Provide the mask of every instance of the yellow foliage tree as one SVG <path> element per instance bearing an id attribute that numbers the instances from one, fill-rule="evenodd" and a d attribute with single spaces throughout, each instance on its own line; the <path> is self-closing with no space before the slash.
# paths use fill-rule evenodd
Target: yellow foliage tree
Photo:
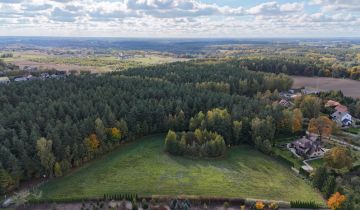
<path id="1" fill-rule="evenodd" d="M 328 137 L 331 135 L 333 127 L 333 121 L 328 118 L 329 117 L 323 116 L 321 116 L 317 118 L 312 118 L 308 126 L 308 131 L 312 133 L 319 134 L 321 140 L 322 138 L 323 137 Z"/>
<path id="2" fill-rule="evenodd" d="M 121 139 L 122 138 L 122 134 L 120 130 L 117 128 L 111 128 L 111 136 L 113 140 L 117 141 Z"/>
<path id="3" fill-rule="evenodd" d="M 98 138 L 96 134 L 92 134 L 87 138 L 85 138 L 84 143 L 86 146 L 89 152 L 95 152 L 98 148 L 100 145 L 100 140 L 99 142 Z"/>
<path id="4" fill-rule="evenodd" d="M 57 162 L 56 162 L 54 166 L 54 173 L 56 177 L 58 177 L 62 176 L 62 172 L 60 164 Z"/>
<path id="5" fill-rule="evenodd" d="M 346 200 L 346 196 L 342 195 L 338 192 L 334 193 L 328 200 L 327 203 L 328 207 L 332 210 L 336 210 L 340 209 L 342 205 Z"/>

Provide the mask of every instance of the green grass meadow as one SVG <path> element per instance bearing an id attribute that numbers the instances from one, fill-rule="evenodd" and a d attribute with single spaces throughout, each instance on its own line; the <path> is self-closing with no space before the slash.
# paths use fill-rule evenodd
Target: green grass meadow
<path id="1" fill-rule="evenodd" d="M 230 197 L 238 197 L 260 199 L 267 199 L 288 201 L 295 200 L 312 201 L 323 203 L 321 196 L 309 185 L 305 181 L 298 177 L 289 169 L 275 160 L 259 152 L 248 146 L 241 146 L 230 150 L 225 158 L 220 160 L 196 160 L 180 157 L 171 156 L 163 152 L 163 134 L 154 136 L 145 137 L 132 143 L 127 144 L 107 155 L 78 169 L 66 176 L 52 180 L 41 187 L 44 199 L 57 199 L 102 197 L 105 193 L 109 194 L 122 193 L 136 193 L 142 195 L 184 195 Z"/>

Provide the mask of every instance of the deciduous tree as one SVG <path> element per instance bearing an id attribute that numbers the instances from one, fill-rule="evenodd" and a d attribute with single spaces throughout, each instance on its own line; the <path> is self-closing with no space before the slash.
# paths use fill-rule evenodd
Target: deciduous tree
<path id="1" fill-rule="evenodd" d="M 317 118 L 319 115 L 321 108 L 322 104 L 321 99 L 317 98 L 319 97 L 313 96 L 308 95 L 304 97 L 300 104 L 300 108 L 305 117 L 310 118 Z"/>
<path id="2" fill-rule="evenodd" d="M 321 140 L 324 137 L 328 137 L 331 135 L 333 128 L 333 121 L 328 118 L 329 117 L 323 116 L 319 116 L 321 117 L 311 119 L 309 124 L 308 126 L 308 130 L 310 133 L 314 133 L 319 135 Z"/>
<path id="3" fill-rule="evenodd" d="M 241 143 L 242 142 L 244 142 L 242 134 L 242 122 L 240 121 L 233 121 L 233 125 L 232 129 L 233 133 L 234 143 L 237 145 Z"/>
<path id="4" fill-rule="evenodd" d="M 50 175 L 51 177 L 53 174 L 53 168 L 55 161 L 55 157 L 52 151 L 52 142 L 51 140 L 47 140 L 44 138 L 40 138 L 37 142 L 37 147 L 36 145 L 37 153 L 37 154 L 40 159 L 42 165 L 46 173 Z"/>
<path id="5" fill-rule="evenodd" d="M 11 176 L 6 170 L 2 169 L 0 169 L 0 194 L 1 194 L 5 193 L 14 189 L 16 185 L 15 186 L 15 181 L 13 180 Z"/>
<path id="6" fill-rule="evenodd" d="M 62 174 L 62 170 L 60 165 L 57 161 L 54 166 L 54 174 L 57 178 L 58 177 L 62 176 L 63 172 Z"/>
<path id="7" fill-rule="evenodd" d="M 352 159 L 351 152 L 347 149 L 343 147 L 338 146 L 331 149 L 325 153 L 324 158 L 325 161 L 328 166 L 337 169 L 341 169 L 345 167 L 350 168 L 351 168 L 352 164 Z"/>

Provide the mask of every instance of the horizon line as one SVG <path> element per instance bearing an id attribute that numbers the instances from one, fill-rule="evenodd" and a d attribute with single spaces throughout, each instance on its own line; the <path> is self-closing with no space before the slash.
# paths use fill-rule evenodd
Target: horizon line
<path id="1" fill-rule="evenodd" d="M 274 37 L 222 37 L 154 37 L 136 36 L 130 37 L 132 36 L 63 36 L 41 35 L 28 35 L 30 36 L 22 35 L 0 35 L 0 38 L 96 38 L 117 39 L 360 39 L 360 36 L 336 36 L 312 37 L 302 36 Z"/>

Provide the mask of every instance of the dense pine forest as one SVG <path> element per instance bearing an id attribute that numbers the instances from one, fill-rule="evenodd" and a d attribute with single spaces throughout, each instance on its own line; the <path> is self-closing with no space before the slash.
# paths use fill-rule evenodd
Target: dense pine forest
<path id="1" fill-rule="evenodd" d="M 279 128 L 276 133 L 282 132 L 281 125 L 275 125 L 283 115 L 283 108 L 274 102 L 278 97 L 278 91 L 288 89 L 293 82 L 287 76 L 256 72 L 245 70 L 236 65 L 223 63 L 203 64 L 189 62 L 169 64 L 143 69 L 134 69 L 120 73 L 73 76 L 56 80 L 37 80 L 0 86 L 0 150 L 1 192 L 14 189 L 21 181 L 44 176 L 60 176 L 73 167 L 79 166 L 99 155 L 113 149 L 123 141 L 148 134 L 166 132 L 170 129 L 177 131 L 188 131 L 190 119 L 202 112 L 209 114 L 209 110 L 220 108 L 229 113 L 229 122 L 235 126 L 226 127 L 227 131 L 217 130 L 220 134 L 228 133 L 225 137 L 226 144 L 233 145 L 246 142 L 262 147 L 262 141 L 270 142 L 275 134 L 260 133 L 275 127 Z M 265 146 L 271 147 L 270 143 Z M 251 126 L 253 131 L 249 132 Z"/>

